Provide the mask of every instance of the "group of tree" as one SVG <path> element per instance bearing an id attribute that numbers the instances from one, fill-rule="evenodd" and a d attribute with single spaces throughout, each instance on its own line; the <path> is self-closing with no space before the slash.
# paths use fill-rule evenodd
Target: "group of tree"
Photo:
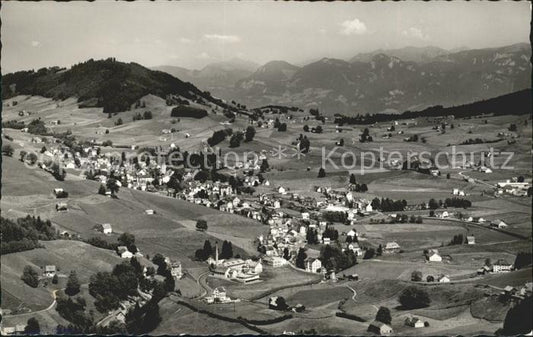
<path id="1" fill-rule="evenodd" d="M 349 190 L 357 192 L 364 193 L 368 191 L 368 188 L 366 184 L 364 183 L 358 184 L 360 183 L 351 183 L 349 186 Z"/>
<path id="2" fill-rule="evenodd" d="M 138 295 L 137 289 L 139 284 L 139 276 L 138 272 L 131 263 L 131 261 L 116 265 L 111 273 L 107 272 L 99 272 L 91 276 L 89 286 L 89 293 L 96 299 L 95 304 L 96 309 L 103 313 L 118 308 L 120 301 L 127 299 L 130 296 Z"/>
<path id="3" fill-rule="evenodd" d="M 399 301 L 404 309 L 415 309 L 422 308 L 426 307 L 430 305 L 431 301 L 428 294 L 426 290 L 420 288 L 415 286 L 409 286 L 400 293 L 399 297 Z"/>
<path id="4" fill-rule="evenodd" d="M 337 222 L 344 223 L 348 220 L 348 216 L 346 212 L 336 211 L 326 211 L 322 213 L 322 219 L 326 221 L 333 222 Z"/>
<path id="5" fill-rule="evenodd" d="M 347 249 L 343 252 L 338 246 L 332 245 L 324 245 L 321 250 L 319 259 L 321 260 L 323 266 L 326 270 L 330 270 L 337 271 L 346 269 L 356 264 L 357 262 L 357 258 L 355 254 L 351 249 Z"/>
<path id="6" fill-rule="evenodd" d="M 22 277 L 21 275 L 21 280 L 29 286 L 35 288 L 37 288 L 39 284 L 39 273 L 34 269 L 30 266 L 28 265 L 24 267 Z"/>
<path id="7" fill-rule="evenodd" d="M 94 321 L 92 315 L 85 312 L 87 305 L 86 301 L 83 297 L 79 296 L 74 298 L 66 295 L 58 294 L 56 301 L 56 310 L 61 317 L 72 323 L 72 330 L 79 332 L 89 332 L 94 331 Z"/>
<path id="8" fill-rule="evenodd" d="M 530 252 L 519 252 L 516 257 L 515 260 L 514 265 L 515 269 L 522 269 L 522 268 L 530 266 L 532 263 L 532 253 Z"/>
<path id="9" fill-rule="evenodd" d="M 239 131 L 240 132 L 237 132 L 233 133 L 230 139 L 230 147 L 232 148 L 239 147 L 241 142 L 244 138 L 244 137 L 243 133 Z"/>
<path id="10" fill-rule="evenodd" d="M 465 243 L 466 243 L 466 238 L 462 235 L 464 234 L 457 234 L 456 236 L 455 234 L 449 244 L 450 245 L 461 245 Z"/>
<path id="11" fill-rule="evenodd" d="M 325 230 L 323 231 L 322 236 L 324 238 L 328 238 L 332 241 L 337 241 L 339 236 L 339 234 L 337 230 L 332 226 L 326 226 Z"/>
<path id="12" fill-rule="evenodd" d="M 310 143 L 309 139 L 305 136 L 300 134 L 301 135 L 297 138 L 298 142 L 298 150 L 303 153 L 308 153 L 310 148 Z"/>
<path id="13" fill-rule="evenodd" d="M 465 208 L 465 209 L 472 206 L 472 204 L 470 200 L 459 198 L 454 197 L 452 198 L 446 198 L 444 202 L 443 207 L 447 208 L 448 207 L 461 208 Z"/>
<path id="14" fill-rule="evenodd" d="M 147 110 L 148 111 L 144 111 L 143 115 L 142 113 L 142 116 L 140 112 L 138 112 L 134 115 L 132 119 L 133 121 L 142 120 L 149 120 L 153 118 L 152 113 L 151 111 Z"/>
<path id="15" fill-rule="evenodd" d="M 199 119 L 207 116 L 208 114 L 206 110 L 189 106 L 184 105 L 180 105 L 178 106 L 173 108 L 171 112 L 171 117 L 176 117 L 174 118 L 183 117 L 187 117 Z"/>
<path id="16" fill-rule="evenodd" d="M 56 230 L 52 227 L 52 223 L 48 220 L 44 221 L 39 217 L 29 216 L 29 215 L 24 218 L 19 218 L 15 221 L 6 218 L 0 217 L 0 232 L 2 233 L 1 248 L 1 255 L 5 254 L 27 250 L 29 250 L 40 247 L 39 240 L 52 240 L 57 239 L 58 235 Z"/>
<path id="17" fill-rule="evenodd" d="M 380 210 L 385 212 L 398 211 L 403 211 L 407 205 L 407 201 L 405 200 L 394 200 L 387 198 L 382 198 L 381 200 L 378 198 L 374 198 L 371 203 L 371 204 L 374 210 L 375 209 Z"/>
<path id="18" fill-rule="evenodd" d="M 45 125 L 44 121 L 43 121 L 39 118 L 40 119 L 35 119 L 33 120 L 27 125 L 28 129 L 28 133 L 34 134 L 37 135 L 47 135 L 50 133 L 49 132 Z"/>
<path id="19" fill-rule="evenodd" d="M 324 168 L 322 167 L 321 167 L 318 172 L 318 178 L 322 178 L 326 177 L 326 172 Z"/>
<path id="20" fill-rule="evenodd" d="M 233 130 L 230 128 L 226 128 L 228 129 L 218 130 L 213 132 L 212 136 L 208 138 L 207 143 L 212 147 L 218 144 L 226 139 L 226 137 L 230 136 L 233 134 Z"/>

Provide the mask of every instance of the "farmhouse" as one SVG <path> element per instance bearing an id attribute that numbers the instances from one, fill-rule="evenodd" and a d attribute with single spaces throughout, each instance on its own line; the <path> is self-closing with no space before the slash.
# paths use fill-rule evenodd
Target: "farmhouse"
<path id="1" fill-rule="evenodd" d="M 57 270 L 55 265 L 46 265 L 44 269 L 44 273 L 43 276 L 46 277 L 52 277 L 56 275 Z"/>
<path id="2" fill-rule="evenodd" d="M 421 320 L 417 317 L 409 317 L 405 319 L 405 325 L 408 326 L 416 328 L 422 328 L 425 326 L 423 321 Z"/>
<path id="3" fill-rule="evenodd" d="M 68 206 L 67 203 L 61 202 L 56 204 L 56 211 L 66 211 L 68 210 Z"/>
<path id="4" fill-rule="evenodd" d="M 434 249 L 432 249 L 428 252 L 427 257 L 428 261 L 433 262 L 442 262 L 442 257 L 438 254 L 438 250 Z"/>
<path id="5" fill-rule="evenodd" d="M 145 214 L 149 215 L 153 215 L 155 213 L 153 209 L 147 209 L 146 211 L 145 209 Z"/>
<path id="6" fill-rule="evenodd" d="M 468 245 L 474 245 L 475 243 L 475 236 L 473 235 L 467 235 L 467 241 Z"/>
<path id="7" fill-rule="evenodd" d="M 183 274 L 182 271 L 182 267 L 181 262 L 177 261 L 175 261 L 170 263 L 170 267 L 171 275 L 176 278 L 178 279 L 182 278 Z"/>
<path id="8" fill-rule="evenodd" d="M 440 275 L 437 279 L 438 282 L 442 283 L 446 283 L 450 282 L 450 280 L 449 276 L 445 275 Z"/>
<path id="9" fill-rule="evenodd" d="M 510 272 L 512 269 L 512 264 L 502 259 L 499 259 L 499 260 L 492 264 L 492 271 L 495 273 L 499 273 Z"/>
<path id="10" fill-rule="evenodd" d="M 380 335 L 388 335 L 392 334 L 393 331 L 391 327 L 384 323 L 377 321 L 373 321 L 369 326 L 367 330 L 369 332 Z"/>
<path id="11" fill-rule="evenodd" d="M 101 229 L 102 233 L 107 234 L 111 234 L 112 232 L 112 227 L 109 223 L 105 223 L 101 225 Z"/>
<path id="12" fill-rule="evenodd" d="M 126 246 L 118 246 L 117 248 L 117 252 L 121 258 L 128 259 L 133 257 L 133 253 L 130 252 Z"/>
<path id="13" fill-rule="evenodd" d="M 502 229 L 503 228 L 507 228 L 508 226 L 503 220 L 497 219 L 492 221 L 491 220 L 490 226 L 494 228 L 498 228 Z"/>
<path id="14" fill-rule="evenodd" d="M 310 272 L 317 273 L 319 272 L 322 266 L 321 262 L 319 259 L 313 258 L 307 258 L 305 261 L 305 267 L 306 271 Z"/>
<path id="15" fill-rule="evenodd" d="M 274 268 L 281 267 L 287 264 L 287 260 L 284 259 L 284 258 L 276 256 L 267 256 L 263 258 L 263 262 L 267 265 L 274 267 Z"/>
<path id="16" fill-rule="evenodd" d="M 400 246 L 398 243 L 394 242 L 387 242 L 383 250 L 384 253 L 391 254 L 400 252 Z"/>

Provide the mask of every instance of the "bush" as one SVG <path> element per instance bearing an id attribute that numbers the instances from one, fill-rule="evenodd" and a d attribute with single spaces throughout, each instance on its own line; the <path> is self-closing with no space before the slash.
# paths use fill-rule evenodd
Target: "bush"
<path id="1" fill-rule="evenodd" d="M 26 284 L 30 286 L 30 287 L 37 288 L 39 284 L 39 277 L 38 273 L 30 266 L 28 265 L 24 267 L 23 274 L 21 277 L 21 281 L 22 279 Z"/>
<path id="2" fill-rule="evenodd" d="M 197 221 L 196 225 L 196 229 L 200 231 L 206 231 L 208 227 L 206 220 L 201 219 Z"/>
<path id="3" fill-rule="evenodd" d="M 403 308 L 408 309 L 416 309 L 425 307 L 429 306 L 430 302 L 431 302 L 427 291 L 418 288 L 414 286 L 411 286 L 402 291 L 399 297 L 399 301 L 403 307 Z"/>
<path id="4" fill-rule="evenodd" d="M 8 144 L 2 146 L 2 154 L 7 156 L 12 157 L 14 152 L 14 150 L 12 146 Z"/>

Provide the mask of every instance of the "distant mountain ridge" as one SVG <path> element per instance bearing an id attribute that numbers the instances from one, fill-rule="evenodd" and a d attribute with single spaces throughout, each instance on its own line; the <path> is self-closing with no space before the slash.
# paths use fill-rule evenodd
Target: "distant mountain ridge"
<path id="1" fill-rule="evenodd" d="M 451 53 L 444 49 L 437 47 L 433 46 L 421 47 L 415 47 L 409 46 L 403 48 L 386 50 L 380 49 L 372 52 L 366 53 L 361 53 L 356 55 L 349 60 L 350 63 L 357 62 L 370 62 L 373 57 L 378 54 L 383 54 L 401 59 L 402 61 L 409 62 L 423 63 L 432 61 L 435 57 L 445 55 Z"/>
<path id="2" fill-rule="evenodd" d="M 398 112 L 406 110 L 418 110 L 432 105 L 439 104 L 451 106 L 498 96 L 531 87 L 531 47 L 525 43 L 502 47 L 462 51 L 449 53 L 437 48 L 405 48 L 394 51 L 396 55 L 410 55 L 410 59 L 424 59 L 424 62 L 407 61 L 380 52 L 360 55 L 349 61 L 327 58 L 299 67 L 277 61 L 274 65 L 268 64 L 260 68 L 250 76 L 237 82 L 232 98 L 251 106 L 262 106 L 272 104 L 298 106 L 304 108 L 318 107 L 326 114 L 342 113 L 351 114 L 387 112 Z M 290 69 L 284 73 L 276 68 Z"/>
<path id="3" fill-rule="evenodd" d="M 227 90 L 231 91 L 236 82 L 251 75 L 259 66 L 259 64 L 237 58 L 209 64 L 199 70 L 195 70 L 187 69 L 182 67 L 165 65 L 154 67 L 152 69 L 168 73 L 184 81 L 193 83 L 201 89 L 212 92 L 218 95 L 221 93 L 224 94 Z"/>

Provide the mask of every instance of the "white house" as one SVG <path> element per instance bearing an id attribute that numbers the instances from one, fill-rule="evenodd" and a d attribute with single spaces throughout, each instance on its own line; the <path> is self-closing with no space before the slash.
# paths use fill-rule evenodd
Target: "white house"
<path id="1" fill-rule="evenodd" d="M 373 321 L 369 326 L 367 330 L 368 331 L 378 335 L 389 335 L 393 333 L 393 332 L 392 328 L 388 325 L 384 323 L 377 321 Z"/>
<path id="2" fill-rule="evenodd" d="M 263 262 L 268 265 L 274 267 L 274 268 L 281 267 L 287 264 L 287 262 L 284 258 L 277 256 L 268 256 L 263 258 Z"/>
<path id="3" fill-rule="evenodd" d="M 510 272 L 512 269 L 512 264 L 511 264 L 506 261 L 502 259 L 499 259 L 499 260 L 492 264 L 492 271 L 495 273 L 499 273 Z"/>
<path id="4" fill-rule="evenodd" d="M 149 215 L 153 215 L 155 213 L 153 209 L 147 209 L 146 211 L 145 209 L 145 214 Z"/>
<path id="5" fill-rule="evenodd" d="M 112 232 L 112 226 L 108 223 L 104 223 L 106 224 L 102 224 L 102 232 L 105 234 L 111 234 Z"/>
<path id="6" fill-rule="evenodd" d="M 475 243 L 475 236 L 473 235 L 467 235 L 467 241 L 468 245 L 474 245 Z"/>
<path id="7" fill-rule="evenodd" d="M 400 246 L 398 243 L 394 242 L 387 242 L 383 250 L 384 253 L 396 253 L 400 251 Z"/>
<path id="8" fill-rule="evenodd" d="M 428 260 L 431 262 L 442 262 L 442 257 L 439 255 L 437 250 L 430 250 L 428 254 Z"/>
<path id="9" fill-rule="evenodd" d="M 440 275 L 442 276 L 438 277 L 438 282 L 442 283 L 446 283 L 450 282 L 450 278 L 446 275 Z"/>
<path id="10" fill-rule="evenodd" d="M 132 253 L 128 250 L 126 246 L 118 246 L 117 249 L 118 254 L 122 257 L 120 258 L 128 259 L 133 257 L 133 253 Z"/>
<path id="11" fill-rule="evenodd" d="M 405 325 L 416 328 L 422 328 L 425 326 L 423 321 L 421 320 L 417 317 L 407 317 L 405 321 Z"/>
<path id="12" fill-rule="evenodd" d="M 47 277 L 52 277 L 56 275 L 57 270 L 55 265 L 46 265 L 44 271 L 44 276 Z"/>
<path id="13" fill-rule="evenodd" d="M 315 258 L 307 258 L 305 261 L 305 263 L 306 271 L 316 273 L 321 269 L 322 265 L 320 260 Z"/>
<path id="14" fill-rule="evenodd" d="M 506 228 L 509 226 L 503 221 L 498 219 L 493 221 L 492 221 L 490 225 L 491 227 L 502 228 Z"/>

